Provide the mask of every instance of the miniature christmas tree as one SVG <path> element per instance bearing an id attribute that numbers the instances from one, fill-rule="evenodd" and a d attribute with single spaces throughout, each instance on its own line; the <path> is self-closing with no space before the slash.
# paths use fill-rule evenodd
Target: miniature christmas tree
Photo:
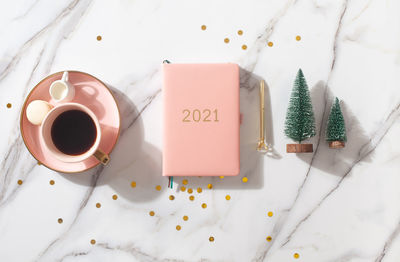
<path id="1" fill-rule="evenodd" d="M 330 114 L 328 119 L 326 133 L 326 139 L 329 143 L 329 147 L 332 148 L 342 148 L 344 147 L 347 140 L 345 124 L 344 118 L 340 107 L 339 99 L 337 98 L 336 97 L 335 101 L 332 106 Z"/>
<path id="2" fill-rule="evenodd" d="M 287 152 L 290 153 L 313 152 L 313 144 L 301 144 L 301 142 L 311 137 L 315 136 L 315 122 L 311 99 L 307 84 L 305 78 L 301 69 L 299 69 L 294 84 L 287 112 L 284 131 L 286 136 L 299 143 L 300 144 L 287 144 Z"/>

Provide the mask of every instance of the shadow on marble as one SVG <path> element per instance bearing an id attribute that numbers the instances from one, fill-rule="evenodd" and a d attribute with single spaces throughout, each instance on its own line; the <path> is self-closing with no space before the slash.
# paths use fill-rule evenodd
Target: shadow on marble
<path id="1" fill-rule="evenodd" d="M 161 176 L 161 161 L 162 159 L 160 150 L 156 148 L 152 145 L 144 141 L 144 129 L 142 119 L 138 110 L 131 100 L 119 90 L 108 85 L 114 94 L 120 108 L 121 120 L 121 133 L 118 141 L 113 151 L 110 155 L 111 161 L 105 168 L 101 166 L 81 174 L 76 175 L 61 174 L 66 178 L 76 183 L 92 187 L 94 183 L 97 187 L 107 185 L 114 189 L 116 194 L 130 201 L 135 202 L 148 201 L 157 197 L 161 196 L 160 191 L 155 191 L 155 185 L 163 185 L 161 190 L 165 190 L 164 184 L 166 184 L 167 179 Z M 131 185 L 132 181 L 136 182 L 137 186 L 133 189 Z M 94 182 L 93 179 L 98 179 Z"/>
<path id="2" fill-rule="evenodd" d="M 326 85 L 324 81 L 319 81 L 311 90 L 311 96 L 313 103 L 316 121 L 317 133 L 319 135 L 310 140 L 314 145 L 315 155 L 312 167 L 333 175 L 340 176 L 340 177 L 347 173 L 350 168 L 358 161 L 360 156 L 364 150 L 369 150 L 370 140 L 366 134 L 356 116 L 351 111 L 345 101 L 341 101 L 341 108 L 345 120 L 347 135 L 347 142 L 345 148 L 339 149 L 331 149 L 325 140 L 326 126 L 332 104 L 334 100 L 335 96 L 331 90 Z M 308 163 L 312 160 L 313 154 L 297 154 L 298 158 Z M 367 158 L 363 158 L 362 162 L 371 162 L 371 154 Z M 316 148 L 319 138 L 320 142 L 318 148 Z"/>
<path id="3" fill-rule="evenodd" d="M 140 114 L 131 100 L 124 94 L 116 88 L 111 87 L 120 107 L 122 121 L 121 126 L 122 131 L 118 143 L 110 156 L 112 161 L 105 167 L 99 167 L 85 174 L 71 176 L 66 174 L 63 176 L 74 182 L 89 186 L 93 185 L 93 181 L 99 173 L 95 186 L 108 185 L 114 189 L 116 193 L 133 202 L 147 201 L 163 195 L 155 189 L 155 185 L 161 185 L 162 191 L 167 189 L 167 178 L 162 177 L 162 155 L 159 149 L 144 141 L 144 128 Z M 226 177 L 222 180 L 218 177 L 174 177 L 174 190 L 179 190 L 183 179 L 190 179 L 190 186 L 206 188 L 207 184 L 212 183 L 215 189 L 256 189 L 264 187 L 264 158 L 280 159 L 281 155 L 274 149 L 268 154 L 259 153 L 256 149 L 259 135 L 259 83 L 262 78 L 241 68 L 240 73 L 240 109 L 242 116 L 242 123 L 240 127 L 240 140 L 241 170 L 239 175 L 234 177 Z M 265 98 L 266 143 L 273 149 L 274 141 L 272 113 L 268 83 L 266 81 Z M 133 191 L 131 185 L 132 180 L 138 184 Z M 243 177 L 249 178 L 247 183 L 242 182 Z"/>
<path id="4" fill-rule="evenodd" d="M 264 96 L 265 114 L 265 140 L 266 144 L 270 147 L 270 152 L 264 156 L 271 158 L 279 159 L 283 158 L 277 151 L 274 146 L 275 144 L 273 126 L 271 99 L 268 82 L 259 76 L 240 67 L 240 76 L 241 96 L 240 100 L 241 112 L 246 109 L 246 118 L 251 119 L 250 123 L 246 123 L 245 129 L 251 130 L 252 136 L 248 136 L 249 143 L 253 143 L 255 148 L 257 147 L 257 143 L 259 136 L 259 91 L 260 81 L 264 80 L 265 84 Z M 243 133 L 241 131 L 241 136 Z M 243 134 L 246 136 L 248 134 Z M 251 101 L 247 100 L 251 99 Z"/>
<path id="5" fill-rule="evenodd" d="M 244 69 L 240 68 L 240 110 L 242 117 L 242 122 L 240 128 L 240 174 L 237 176 L 220 178 L 218 177 L 174 177 L 175 187 L 175 191 L 179 191 L 182 184 L 182 179 L 188 179 L 190 184 L 184 186 L 196 189 L 197 187 L 206 188 L 208 184 L 212 184 L 214 190 L 223 189 L 258 189 L 264 187 L 264 158 L 269 157 L 269 158 L 278 159 L 282 157 L 274 150 L 268 155 L 260 153 L 256 150 L 259 134 L 259 84 L 262 78 Z M 265 112 L 266 130 L 266 142 L 273 147 L 274 143 L 273 127 L 269 88 L 266 82 L 265 95 Z M 242 177 L 247 177 L 249 182 L 245 183 L 242 182 Z"/>

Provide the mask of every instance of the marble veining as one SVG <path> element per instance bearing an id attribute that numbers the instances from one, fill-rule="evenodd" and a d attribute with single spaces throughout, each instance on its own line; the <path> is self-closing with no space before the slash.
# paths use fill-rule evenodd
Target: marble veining
<path id="1" fill-rule="evenodd" d="M 58 0 L 6 1 L 0 11 L 0 90 L 0 114 L 3 121 L 0 144 L 0 261 L 272 261 L 313 261 L 400 262 L 400 160 L 400 88 L 400 32 L 399 1 L 358 1 L 254 0 L 212 1 L 154 0 L 148 1 Z M 181 191 L 182 178 L 175 178 L 173 190 L 167 188 L 167 178 L 161 177 L 162 119 L 162 81 L 161 62 L 166 59 L 178 63 L 232 62 L 240 64 L 241 88 L 241 174 L 232 178 L 189 178 L 185 191 Z M 78 175 L 60 174 L 38 164 L 25 147 L 19 132 L 19 115 L 25 98 L 36 83 L 51 73 L 68 69 L 88 72 L 105 82 L 113 92 L 120 107 L 122 122 L 120 139 L 112 154 L 110 164 Z M 314 153 L 294 155 L 285 153 L 285 145 L 291 141 L 283 135 L 283 124 L 295 74 L 300 66 L 304 71 L 312 97 L 318 135 L 310 140 L 314 145 Z M 347 128 L 348 143 L 344 149 L 330 150 L 325 140 L 325 126 L 334 96 L 340 97 Z M 258 135 L 258 82 L 262 78 L 266 83 L 266 108 L 267 142 L 273 146 L 272 154 L 262 155 L 255 151 Z M 243 177 L 249 178 L 247 183 L 242 182 Z"/>

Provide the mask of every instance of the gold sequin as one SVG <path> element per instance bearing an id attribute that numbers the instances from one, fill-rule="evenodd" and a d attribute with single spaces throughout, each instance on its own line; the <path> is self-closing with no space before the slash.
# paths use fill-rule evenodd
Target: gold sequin
<path id="1" fill-rule="evenodd" d="M 55 183 L 55 181 L 54 180 L 50 180 L 49 183 L 50 185 L 54 185 Z"/>
<path id="2" fill-rule="evenodd" d="M 238 35 L 243 35 L 243 31 L 242 30 L 238 30 L 237 34 L 238 32 Z"/>
<path id="3" fill-rule="evenodd" d="M 210 236 L 209 239 L 210 242 L 214 242 L 214 240 L 215 240 L 213 236 Z"/>
<path id="4" fill-rule="evenodd" d="M 271 211 L 269 211 L 267 215 L 270 217 L 274 216 L 273 215 L 273 212 Z"/>
<path id="5" fill-rule="evenodd" d="M 38 160 L 37 164 L 40 166 L 41 164 Z"/>
<path id="6" fill-rule="evenodd" d="M 101 204 L 100 203 L 96 203 L 96 208 L 100 208 L 101 206 Z"/>
<path id="7" fill-rule="evenodd" d="M 161 186 L 159 185 L 158 185 L 154 188 L 158 191 L 160 191 L 161 190 Z"/>
<path id="8" fill-rule="evenodd" d="M 150 216 L 154 216 L 155 214 L 155 212 L 154 211 L 150 211 L 149 214 Z"/>
<path id="9" fill-rule="evenodd" d="M 181 226 L 179 225 L 177 225 L 176 228 L 177 231 L 180 231 L 181 230 Z"/>
<path id="10" fill-rule="evenodd" d="M 186 179 L 185 179 L 181 182 L 185 185 L 187 185 L 188 184 L 188 180 Z"/>
<path id="11" fill-rule="evenodd" d="M 11 103 L 7 103 L 6 107 L 9 108 L 13 107 L 12 106 L 12 104 Z"/>
<path id="12" fill-rule="evenodd" d="M 192 194 L 193 193 L 193 189 L 191 188 L 190 188 L 186 191 L 190 194 Z"/>
<path id="13" fill-rule="evenodd" d="M 248 182 L 248 178 L 247 177 L 243 177 L 242 180 L 243 183 L 247 183 Z"/>
<path id="14" fill-rule="evenodd" d="M 192 201 L 196 198 L 192 195 L 188 197 L 190 198 L 189 199 Z"/>
<path id="15" fill-rule="evenodd" d="M 247 45 L 242 45 L 242 49 L 245 50 L 247 49 Z"/>
<path id="16" fill-rule="evenodd" d="M 59 218 L 58 221 L 59 224 L 62 224 L 63 223 L 63 219 L 61 218 Z"/>
<path id="17" fill-rule="evenodd" d="M 197 187 L 197 192 L 200 193 L 202 192 L 202 188 L 200 186 L 198 189 Z"/>
<path id="18" fill-rule="evenodd" d="M 201 205 L 203 209 L 207 208 L 207 204 L 206 203 L 202 203 L 202 205 Z"/>
<path id="19" fill-rule="evenodd" d="M 187 189 L 185 188 L 187 187 L 181 186 L 180 190 L 183 192 Z"/>
<path id="20" fill-rule="evenodd" d="M 294 253 L 293 257 L 296 259 L 297 259 L 301 256 L 297 253 Z"/>
<path id="21" fill-rule="evenodd" d="M 273 46 L 273 42 L 269 41 L 271 42 L 268 42 L 268 46 L 271 47 Z"/>
<path id="22" fill-rule="evenodd" d="M 208 189 L 212 189 L 213 187 L 213 185 L 212 184 L 208 184 L 207 187 Z"/>
<path id="23" fill-rule="evenodd" d="M 230 200 L 231 198 L 231 196 L 229 195 L 227 195 L 225 196 L 226 200 Z"/>
<path id="24" fill-rule="evenodd" d="M 297 41 L 300 41 L 301 40 L 301 36 L 299 35 L 297 35 L 296 38 Z"/>
<path id="25" fill-rule="evenodd" d="M 183 220 L 186 221 L 188 220 L 188 216 L 184 215 L 186 216 L 183 216 Z"/>
<path id="26" fill-rule="evenodd" d="M 118 198 L 118 197 L 115 193 L 112 197 L 113 200 L 117 200 Z"/>
<path id="27" fill-rule="evenodd" d="M 175 199 L 174 195 L 170 195 L 169 198 L 169 200 L 174 200 Z"/>
<path id="28" fill-rule="evenodd" d="M 225 38 L 224 41 L 225 43 L 229 43 L 230 42 L 229 38 Z"/>
<path id="29" fill-rule="evenodd" d="M 136 182 L 134 181 L 131 182 L 131 187 L 134 188 L 136 187 Z"/>
<path id="30" fill-rule="evenodd" d="M 99 41 L 103 40 L 102 39 L 102 36 L 98 35 L 96 39 Z"/>
<path id="31" fill-rule="evenodd" d="M 96 244 L 96 240 L 94 239 L 93 239 L 89 242 L 93 245 L 95 245 Z"/>
<path id="32" fill-rule="evenodd" d="M 269 242 L 273 239 L 271 238 L 273 237 L 269 236 L 265 239 Z"/>
<path id="33" fill-rule="evenodd" d="M 222 179 L 225 177 L 223 176 L 218 177 L 221 179 Z"/>
<path id="34" fill-rule="evenodd" d="M 18 185 L 22 185 L 23 183 L 23 181 L 21 180 L 19 180 L 17 181 Z"/>
<path id="35" fill-rule="evenodd" d="M 203 25 L 201 26 L 201 30 L 204 30 L 202 31 L 206 30 L 207 26 L 206 28 L 206 25 Z"/>

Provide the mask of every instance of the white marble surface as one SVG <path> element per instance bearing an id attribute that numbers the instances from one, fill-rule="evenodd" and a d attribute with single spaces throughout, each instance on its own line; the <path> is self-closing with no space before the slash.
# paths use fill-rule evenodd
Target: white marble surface
<path id="1" fill-rule="evenodd" d="M 313 261 L 400 262 L 400 25 L 400 1 L 392 0 L 267 0 L 230 1 L 154 0 L 98 0 L 24 0 L 20 1 L 3 1 L 0 10 L 0 114 L 2 121 L 0 148 L 0 261 L 272 261 Z M 194 193 L 195 201 L 189 201 L 187 192 L 177 192 L 182 180 L 177 177 L 174 190 L 166 189 L 167 179 L 161 176 L 161 79 L 160 64 L 163 59 L 179 62 L 236 62 L 242 67 L 241 110 L 244 116 L 241 131 L 241 175 L 233 178 L 190 178 L 188 187 L 203 187 L 202 194 Z M 120 91 L 118 97 L 123 113 L 123 132 L 109 165 L 80 175 L 59 174 L 37 164 L 25 147 L 19 134 L 19 114 L 25 97 L 37 82 L 48 74 L 67 69 L 84 71 L 96 76 Z M 297 156 L 285 154 L 285 144 L 290 141 L 283 136 L 283 124 L 293 80 L 299 66 L 303 69 L 311 90 L 319 135 L 313 138 L 315 153 Z M 324 139 L 324 126 L 333 95 L 341 98 L 348 131 L 348 143 L 344 150 L 330 150 Z M 269 95 L 267 99 L 268 141 L 274 145 L 275 157 L 261 156 L 256 153 L 258 92 L 255 83 L 260 77 L 267 82 Z M 248 176 L 249 183 L 241 183 L 242 176 Z M 138 187 L 130 188 L 130 181 L 136 181 Z M 170 194 L 176 195 L 174 202 L 167 199 Z M 205 187 L 208 183 L 215 185 L 211 191 Z M 162 185 L 162 191 L 155 191 L 155 185 Z M 240 29 L 245 32 L 241 37 L 235 33 Z M 230 44 L 223 43 L 225 36 L 230 38 Z M 188 221 L 181 220 L 183 215 L 190 216 Z M 208 27 L 204 32 L 199 28 L 204 24 Z M 266 215 L 268 211 L 275 213 L 271 218 Z M 225 200 L 226 193 L 232 197 L 230 201 Z M 156 213 L 154 217 L 149 216 L 150 209 Z M 273 47 L 266 46 L 268 41 L 273 41 Z M 203 202 L 209 206 L 205 209 L 200 208 Z M 179 232 L 175 228 L 177 224 L 183 227 Z M 240 49 L 244 43 L 248 46 L 247 50 Z M 97 35 L 103 36 L 101 41 L 96 40 Z M 119 195 L 117 200 L 112 199 L 113 194 Z M 273 237 L 271 242 L 266 241 L 267 236 Z M 91 239 L 97 240 L 95 245 L 90 244 Z M 216 239 L 209 243 L 210 235 Z M 294 40 L 300 34 L 301 41 Z"/>

